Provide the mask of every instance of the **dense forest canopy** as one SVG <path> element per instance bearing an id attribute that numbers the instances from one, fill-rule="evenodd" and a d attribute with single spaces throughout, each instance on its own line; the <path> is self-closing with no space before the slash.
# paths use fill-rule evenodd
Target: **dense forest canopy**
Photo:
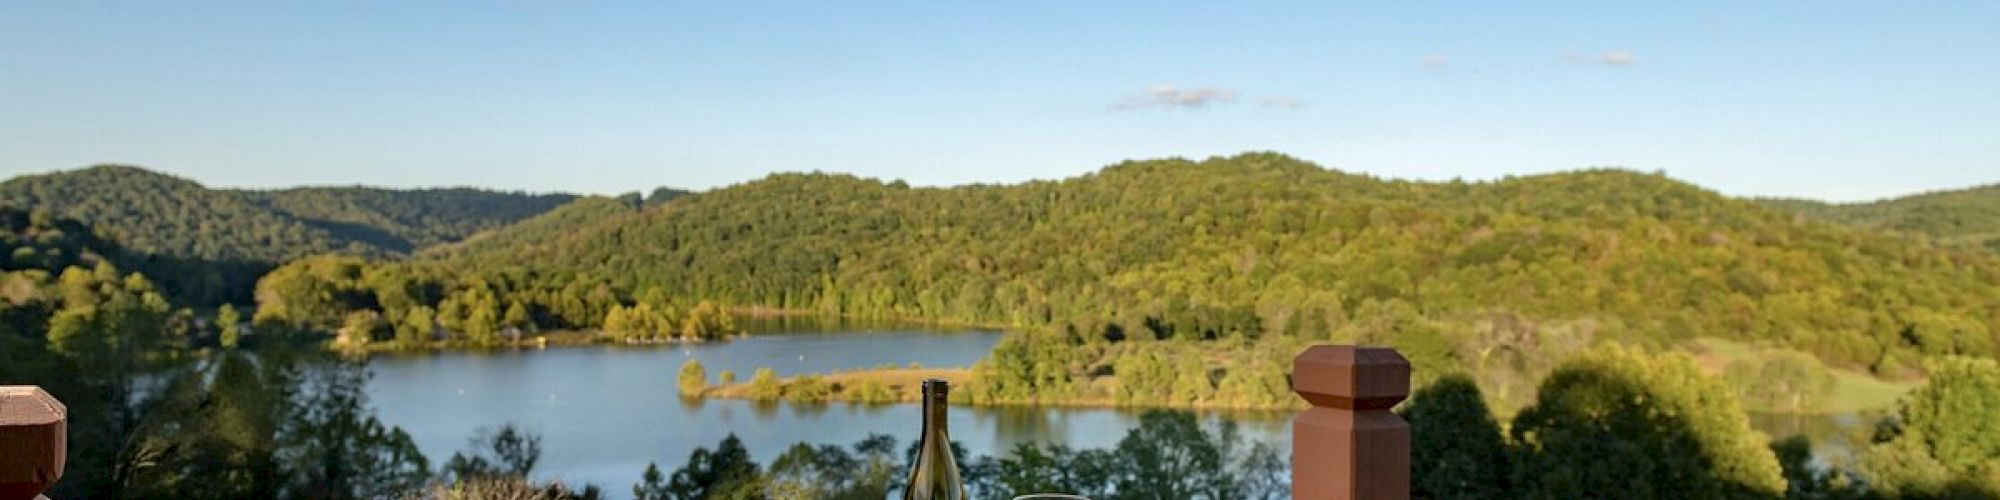
<path id="1" fill-rule="evenodd" d="M 1928 236 L 1944 242 L 1981 247 L 2000 252 L 2000 185 L 1988 185 L 1973 188 L 1939 191 L 1866 203 L 1834 204 L 1808 200 L 1784 199 L 1760 200 L 1767 204 L 1810 217 L 1873 229 L 1883 229 Z"/>
<path id="2" fill-rule="evenodd" d="M 524 303 L 540 326 L 596 328 L 611 307 L 651 301 L 681 308 L 700 300 L 851 315 L 1058 327 L 1091 338 L 1389 340 L 1429 328 L 1466 351 L 1527 347 L 1552 330 L 1663 345 L 1709 335 L 1796 347 L 1840 365 L 1893 373 L 1912 368 L 1922 355 L 1994 355 L 2000 323 L 2000 261 L 1983 252 L 1811 220 L 1652 174 L 1599 170 L 1510 178 L 1489 182 L 1410 182 L 1342 173 L 1273 153 L 1196 160 L 1129 161 L 1077 178 L 1012 185 L 919 188 L 844 175 L 781 174 L 636 210 L 594 200 L 423 258 L 357 269 L 348 303 L 307 309 L 432 307 L 457 294 L 494 294 L 493 304 Z M 312 274 L 282 269 L 274 278 Z"/>
<path id="3" fill-rule="evenodd" d="M 307 187 L 265 191 L 207 188 L 196 182 L 134 167 L 107 165 L 84 169 L 18 177 L 0 184 L 0 203 L 50 210 L 54 215 L 93 224 L 120 243 L 140 251 L 189 258 L 278 262 L 326 251 L 351 251 L 379 255 L 406 254 L 418 248 L 462 239 L 472 234 L 539 214 L 574 199 L 572 195 L 490 191 L 466 188 L 401 190 L 358 187 Z"/>
<path id="4" fill-rule="evenodd" d="M 0 204 L 26 211 L 46 211 L 50 217 L 75 220 L 92 225 L 101 237 L 138 252 L 168 259 L 209 262 L 209 272 L 196 276 L 151 273 L 196 303 L 248 299 L 245 293 L 257 275 L 282 262 L 318 253 L 339 252 L 380 256 L 405 255 L 424 247 L 450 242 L 547 211 L 574 198 L 570 195 L 497 192 L 465 188 L 400 190 L 354 187 L 311 187 L 271 191 L 211 189 L 195 182 L 134 167 L 106 165 L 71 171 L 17 177 L 0 184 Z M 196 282 L 185 287 L 173 282 L 183 278 Z"/>

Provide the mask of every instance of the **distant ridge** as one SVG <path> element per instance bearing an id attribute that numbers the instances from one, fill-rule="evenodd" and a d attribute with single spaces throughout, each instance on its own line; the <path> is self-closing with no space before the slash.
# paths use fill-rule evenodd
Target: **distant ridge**
<path id="1" fill-rule="evenodd" d="M 549 210 L 575 198 L 567 194 L 532 194 L 460 188 L 404 190 L 357 187 L 308 187 L 277 190 L 211 189 L 193 181 L 132 166 L 102 165 L 82 169 L 16 177 L 0 184 L 0 204 L 25 212 L 47 212 L 52 218 L 78 221 L 128 252 L 187 262 L 209 262 L 207 276 L 166 276 L 161 278 L 199 281 L 205 285 L 181 284 L 185 288 L 198 288 L 200 297 L 225 297 L 244 302 L 256 276 L 278 264 L 314 253 L 339 252 L 372 256 L 401 256 L 425 247 L 461 240 L 479 231 L 493 229 Z"/>
<path id="2" fill-rule="evenodd" d="M 1866 228 L 1925 235 L 1946 243 L 1980 247 L 2000 253 L 2000 183 L 1969 188 L 1937 191 L 1871 202 L 1838 204 L 1796 199 L 1764 199 L 1759 201 L 1773 207 L 1824 220 Z"/>
<path id="3" fill-rule="evenodd" d="M 460 240 L 476 232 L 497 227 L 547 211 L 576 197 L 568 194 L 533 194 L 464 188 L 403 190 L 360 187 L 306 187 L 275 190 L 211 189 L 193 181 L 132 166 L 102 165 L 83 169 L 17 177 L 0 184 L 0 203 L 25 209 L 47 210 L 60 217 L 82 221 L 132 250 L 190 258 L 274 263 L 320 252 L 341 251 L 372 255 L 403 255 L 425 246 Z"/>

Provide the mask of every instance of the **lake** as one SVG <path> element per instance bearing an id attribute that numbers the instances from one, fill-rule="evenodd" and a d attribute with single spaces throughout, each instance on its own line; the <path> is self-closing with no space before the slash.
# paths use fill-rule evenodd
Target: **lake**
<path id="1" fill-rule="evenodd" d="M 758 462 L 766 465 L 794 442 L 849 445 L 873 433 L 891 434 L 905 447 L 919 432 L 922 418 L 916 405 L 754 403 L 740 400 L 687 400 L 677 395 L 676 374 L 686 359 L 700 359 L 713 382 L 726 369 L 745 379 L 760 366 L 788 375 L 917 363 L 932 367 L 968 367 L 985 355 L 1000 338 L 999 332 L 856 326 L 774 321 L 745 324 L 752 336 L 723 342 L 645 346 L 586 346 L 538 350 L 378 356 L 371 361 L 370 400 L 386 423 L 406 429 L 435 467 L 467 446 L 478 429 L 513 422 L 542 434 L 544 455 L 534 474 L 539 478 L 600 485 L 615 498 L 625 498 L 650 461 L 670 473 L 697 447 L 713 448 L 725 435 L 735 432 Z M 1138 423 L 1138 410 L 1029 407 L 954 408 L 948 425 L 953 437 L 975 455 L 993 454 L 1024 442 L 1057 442 L 1080 448 L 1111 447 Z M 1289 449 L 1289 415 L 1282 412 L 1229 413 L 1248 436 Z"/>
<path id="2" fill-rule="evenodd" d="M 968 367 L 988 353 L 1001 335 L 992 331 L 822 324 L 810 321 L 752 321 L 744 325 L 753 335 L 724 342 L 643 346 L 585 346 L 537 350 L 378 356 L 369 363 L 374 375 L 369 392 L 382 420 L 407 430 L 435 467 L 464 448 L 479 429 L 514 422 L 543 435 L 544 456 L 535 474 L 538 478 L 597 484 L 614 498 L 625 498 L 649 462 L 657 462 L 667 473 L 680 466 L 697 446 L 713 448 L 726 434 L 735 433 L 759 463 L 766 465 L 794 442 L 849 445 L 873 433 L 890 434 L 906 447 L 922 426 L 917 405 L 757 403 L 739 400 L 688 400 L 677 395 L 676 373 L 687 359 L 700 359 L 714 382 L 725 369 L 746 380 L 757 367 L 768 367 L 785 376 L 917 363 L 931 367 Z M 1138 423 L 1138 409 L 1032 407 L 959 407 L 952 408 L 949 425 L 953 437 L 974 455 L 996 454 L 1024 442 L 1064 443 L 1077 448 L 1110 448 Z M 1753 426 L 1777 437 L 1802 434 L 1812 439 L 1821 464 L 1851 463 L 1871 420 L 1851 415 L 1817 416 L 1751 415 Z M 1284 412 L 1207 413 L 1210 423 L 1225 418 L 1238 422 L 1246 436 L 1277 445 L 1283 457 L 1289 454 L 1289 414 Z"/>

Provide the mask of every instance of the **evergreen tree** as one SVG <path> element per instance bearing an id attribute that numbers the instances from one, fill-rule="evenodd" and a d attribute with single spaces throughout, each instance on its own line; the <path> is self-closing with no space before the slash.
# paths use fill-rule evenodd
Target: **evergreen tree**
<path id="1" fill-rule="evenodd" d="M 713 451 L 706 448 L 698 448 L 691 453 L 685 465 L 672 474 L 667 485 L 667 490 L 674 498 L 682 500 L 752 498 L 757 492 L 761 475 L 757 464 L 751 460 L 748 452 L 742 445 L 740 440 L 732 433 L 723 439 Z"/>
<path id="2" fill-rule="evenodd" d="M 642 475 L 641 482 L 633 486 L 634 500 L 674 500 L 666 482 L 666 478 L 656 464 L 650 462 Z"/>

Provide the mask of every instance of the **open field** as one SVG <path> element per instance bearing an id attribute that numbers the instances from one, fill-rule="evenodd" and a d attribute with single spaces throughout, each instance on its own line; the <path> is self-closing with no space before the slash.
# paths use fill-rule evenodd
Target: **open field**
<path id="1" fill-rule="evenodd" d="M 1853 413 L 1891 409 L 1898 399 L 1911 390 L 1922 384 L 1922 380 L 1904 381 L 1888 381 L 1858 370 L 1828 367 L 1836 381 L 1831 393 L 1820 413 Z M 1697 351 L 1695 355 L 1703 369 L 1712 375 L 1720 376 L 1729 364 L 1742 360 L 1748 359 L 1756 353 L 1758 348 L 1742 342 L 1715 338 L 1701 338 L 1696 341 Z"/>

